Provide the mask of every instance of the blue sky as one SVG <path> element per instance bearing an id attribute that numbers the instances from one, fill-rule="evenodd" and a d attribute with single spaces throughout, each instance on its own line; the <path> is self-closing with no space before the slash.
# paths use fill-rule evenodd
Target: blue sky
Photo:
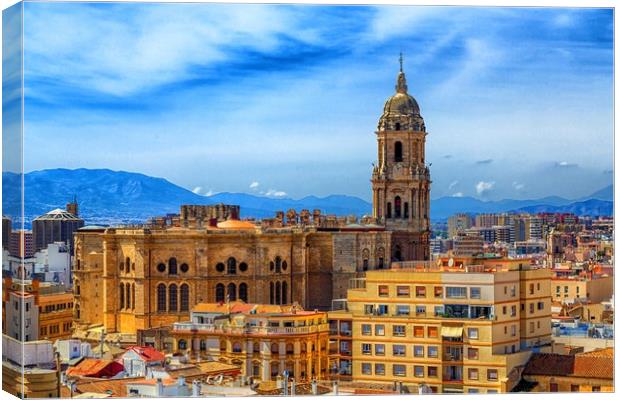
<path id="1" fill-rule="evenodd" d="M 385 100 L 393 93 L 400 50 L 403 54 L 410 93 L 418 100 L 428 131 L 427 162 L 432 163 L 432 197 L 464 195 L 487 199 L 544 197 L 551 194 L 577 199 L 613 182 L 613 12 L 603 9 L 502 8 L 391 6 L 368 7 L 170 4 L 121 4 L 25 3 L 25 170 L 50 168 L 106 168 L 139 172 L 162 177 L 201 194 L 230 191 L 299 198 L 306 195 L 352 194 L 369 200 L 371 164 L 376 158 L 375 128 Z"/>

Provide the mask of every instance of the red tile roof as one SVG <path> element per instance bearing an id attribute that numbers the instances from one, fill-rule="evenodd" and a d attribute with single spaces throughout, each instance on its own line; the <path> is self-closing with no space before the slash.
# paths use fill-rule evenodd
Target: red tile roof
<path id="1" fill-rule="evenodd" d="M 123 365 L 118 362 L 113 360 L 91 359 L 85 359 L 76 366 L 69 367 L 66 372 L 67 376 L 97 377 L 99 378 L 112 377 L 124 370 Z"/>
<path id="2" fill-rule="evenodd" d="M 613 357 L 604 356 L 572 355 L 565 355 L 542 353 L 532 355 L 523 372 L 523 375 L 536 375 L 577 377 L 588 378 L 613 379 Z"/>
<path id="3" fill-rule="evenodd" d="M 129 346 L 126 352 L 133 351 L 141 358 L 145 361 L 153 362 L 154 361 L 165 361 L 165 355 L 152 347 L 148 346 Z"/>

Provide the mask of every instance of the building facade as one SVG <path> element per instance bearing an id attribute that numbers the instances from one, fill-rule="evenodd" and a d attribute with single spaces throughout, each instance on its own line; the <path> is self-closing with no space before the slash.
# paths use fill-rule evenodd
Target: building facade
<path id="1" fill-rule="evenodd" d="M 260 379 L 264 381 L 275 379 L 286 370 L 291 378 L 307 380 L 313 377 L 321 379 L 327 375 L 328 355 L 327 351 L 329 333 L 326 312 L 306 311 L 296 305 L 288 306 L 262 305 L 233 302 L 234 303 L 199 304 L 191 311 L 191 321 L 174 324 L 171 333 L 175 340 L 175 350 L 187 353 L 193 358 L 206 359 L 215 359 L 219 361 L 240 366 L 243 375 Z"/>
<path id="2" fill-rule="evenodd" d="M 77 203 L 69 203 L 66 210 L 56 209 L 36 218 L 32 222 L 32 227 L 34 246 L 34 252 L 39 251 L 47 247 L 48 244 L 56 242 L 62 242 L 70 245 L 72 254 L 73 246 L 73 233 L 84 226 L 84 221 L 75 214 L 70 213 L 68 210 L 77 212 Z"/>
<path id="3" fill-rule="evenodd" d="M 451 260 L 440 260 L 436 265 L 411 262 L 395 263 L 390 271 L 368 271 L 365 279 L 359 280 L 348 294 L 348 311 L 329 312 L 330 321 L 339 320 L 340 326 L 349 318 L 352 326 L 350 371 L 353 381 L 384 383 L 402 381 L 412 392 L 416 392 L 422 384 L 428 385 L 434 392 L 457 393 L 489 393 L 510 391 L 519 381 L 519 367 L 523 366 L 534 348 L 540 349 L 551 343 L 550 274 L 548 270 L 531 267 L 527 260 L 520 263 L 489 260 L 472 265 Z M 330 358 L 339 362 L 335 367 L 348 367 L 347 358 L 341 353 Z M 347 340 L 340 335 L 340 343 Z"/>

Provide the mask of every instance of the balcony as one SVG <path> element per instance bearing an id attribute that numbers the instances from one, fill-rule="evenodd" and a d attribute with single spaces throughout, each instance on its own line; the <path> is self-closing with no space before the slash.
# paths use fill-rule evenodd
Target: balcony
<path id="1" fill-rule="evenodd" d="M 173 324 L 173 331 L 178 332 L 201 333 L 209 333 L 231 335 L 268 335 L 307 334 L 321 332 L 327 332 L 329 328 L 325 325 L 302 326 L 296 327 L 261 327 L 257 326 L 239 327 L 227 327 L 215 326 L 211 324 L 204 324 L 187 322 Z"/>

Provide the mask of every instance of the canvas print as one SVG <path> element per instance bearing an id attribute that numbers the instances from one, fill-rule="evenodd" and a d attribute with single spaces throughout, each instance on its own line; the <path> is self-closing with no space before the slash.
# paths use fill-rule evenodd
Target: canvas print
<path id="1" fill-rule="evenodd" d="M 614 392 L 613 88 L 614 8 L 454 6 L 115 2 L 22 2 L 3 9 L 2 30 L 2 390 L 19 398 L 58 398 L 494 394 L 514 392 Z"/>

